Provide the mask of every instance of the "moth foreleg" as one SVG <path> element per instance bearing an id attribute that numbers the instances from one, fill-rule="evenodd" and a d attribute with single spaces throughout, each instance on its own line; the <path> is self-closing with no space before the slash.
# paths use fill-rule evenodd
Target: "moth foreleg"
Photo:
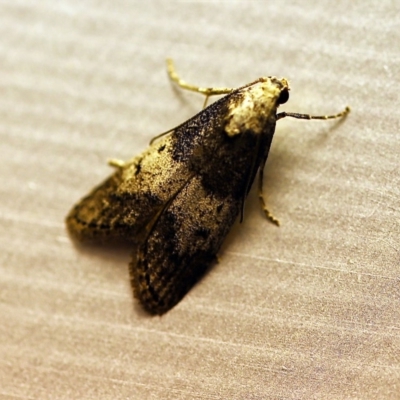
<path id="1" fill-rule="evenodd" d="M 181 88 L 199 93 L 200 93 L 206 96 L 203 108 L 205 108 L 207 104 L 208 98 L 213 95 L 221 95 L 230 93 L 235 89 L 231 88 L 222 88 L 208 87 L 208 88 L 190 84 L 181 79 L 177 73 L 175 69 L 174 64 L 172 59 L 167 59 L 167 69 L 170 79 L 180 86 Z"/>

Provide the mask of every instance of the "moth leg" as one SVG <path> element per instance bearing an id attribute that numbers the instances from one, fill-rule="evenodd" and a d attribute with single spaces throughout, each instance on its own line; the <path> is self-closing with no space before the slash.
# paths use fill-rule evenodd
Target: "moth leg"
<path id="1" fill-rule="evenodd" d="M 174 64 L 172 59 L 167 59 L 167 69 L 170 79 L 184 89 L 200 93 L 206 96 L 203 108 L 206 106 L 209 97 L 213 95 L 221 95 L 230 93 L 235 89 L 231 88 L 218 88 L 210 87 L 208 88 L 190 84 L 181 79 L 177 73 L 175 69 Z"/>
<path id="2" fill-rule="evenodd" d="M 108 165 L 117 169 L 122 169 L 127 167 L 132 164 L 141 164 L 139 163 L 143 160 L 139 157 L 135 157 L 131 159 L 127 161 L 126 161 L 119 159 L 114 159 L 114 158 L 107 160 L 107 163 Z"/>
<path id="3" fill-rule="evenodd" d="M 303 114 L 287 112 L 281 112 L 277 114 L 277 120 L 287 117 L 291 117 L 293 118 L 310 120 L 313 119 L 325 120 L 332 119 L 340 118 L 346 116 L 350 111 L 350 107 L 347 106 L 344 110 L 337 114 L 333 115 L 315 116 L 307 114 Z"/>
<path id="4" fill-rule="evenodd" d="M 264 164 L 266 163 L 262 163 L 259 172 L 259 192 L 258 194 L 261 205 L 262 208 L 265 214 L 267 219 L 274 224 L 278 226 L 280 226 L 280 224 L 279 220 L 275 217 L 273 215 L 267 208 L 263 193 L 263 176 Z"/>
<path id="5" fill-rule="evenodd" d="M 107 163 L 108 163 L 109 166 L 114 167 L 118 169 L 120 169 L 124 168 L 127 164 L 128 163 L 124 161 L 119 159 L 109 159 Z"/>

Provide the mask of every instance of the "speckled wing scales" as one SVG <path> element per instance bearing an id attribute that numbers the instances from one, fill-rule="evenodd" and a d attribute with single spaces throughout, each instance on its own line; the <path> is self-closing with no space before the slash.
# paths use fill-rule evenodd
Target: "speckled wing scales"
<path id="1" fill-rule="evenodd" d="M 164 138 L 151 145 L 145 152 L 118 168 L 114 174 L 96 188 L 92 192 L 73 207 L 66 219 L 68 228 L 71 234 L 79 240 L 105 240 L 121 238 L 132 241 L 136 241 L 138 235 L 143 229 L 165 205 L 188 179 L 189 173 L 184 163 L 171 161 L 171 141 L 168 136 Z"/>
<path id="2" fill-rule="evenodd" d="M 130 266 L 132 285 L 136 296 L 148 312 L 155 314 L 162 314 L 177 304 L 209 267 L 234 221 L 241 205 L 241 201 L 230 196 L 223 198 L 205 188 L 200 178 L 193 176 L 161 213 L 159 217 L 150 228 L 148 235 L 140 247 Z"/>

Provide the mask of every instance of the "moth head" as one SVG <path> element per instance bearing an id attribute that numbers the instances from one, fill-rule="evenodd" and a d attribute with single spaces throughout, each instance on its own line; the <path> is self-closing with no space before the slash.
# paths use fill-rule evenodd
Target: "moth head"
<path id="1" fill-rule="evenodd" d="M 280 93 L 278 99 L 278 104 L 280 105 L 286 103 L 289 99 L 289 90 L 288 88 L 284 88 Z"/>
<path id="2" fill-rule="evenodd" d="M 284 78 L 280 78 L 272 77 L 270 79 L 279 90 L 280 92 L 277 99 L 277 104 L 278 106 L 285 103 L 289 100 L 289 92 L 290 88 L 288 80 Z"/>

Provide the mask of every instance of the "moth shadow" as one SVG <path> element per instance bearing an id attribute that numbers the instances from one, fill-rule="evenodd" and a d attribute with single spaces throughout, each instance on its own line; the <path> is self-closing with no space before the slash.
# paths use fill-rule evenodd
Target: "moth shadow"
<path id="1" fill-rule="evenodd" d="M 98 261 L 103 274 L 109 278 L 115 279 L 119 280 L 121 276 L 127 276 L 128 266 L 132 259 L 136 254 L 138 246 L 127 240 L 101 241 L 79 242 L 72 237 L 71 240 L 75 250 L 79 253 L 84 255 L 92 260 Z M 148 313 L 135 298 L 131 285 L 129 285 L 130 289 L 130 293 L 131 309 L 134 315 L 140 318 L 145 319 L 155 317 Z"/>
<path id="2" fill-rule="evenodd" d="M 133 251 L 136 247 L 130 242 L 125 240 L 101 241 L 89 241 L 79 242 L 73 238 L 70 238 L 76 251 L 82 254 L 88 255 L 92 258 L 107 259 L 115 259 L 116 264 L 121 262 L 126 264 L 127 259 L 130 260 Z"/>

